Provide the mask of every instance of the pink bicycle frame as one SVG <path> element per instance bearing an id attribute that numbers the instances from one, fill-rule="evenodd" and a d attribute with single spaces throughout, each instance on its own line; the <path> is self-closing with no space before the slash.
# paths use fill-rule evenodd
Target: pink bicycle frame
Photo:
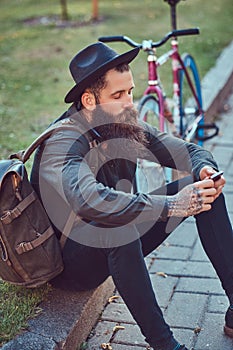
<path id="1" fill-rule="evenodd" d="M 157 59 L 155 55 L 155 50 L 150 50 L 147 58 L 148 66 L 148 86 L 145 91 L 143 95 L 156 94 L 158 98 L 159 108 L 159 127 L 161 131 L 164 131 L 164 109 L 163 92 L 159 84 L 159 78 L 157 72 Z"/>
<path id="2" fill-rule="evenodd" d="M 182 59 L 178 51 L 178 44 L 177 40 L 173 39 L 171 43 L 172 47 L 171 54 L 172 60 L 173 80 L 173 84 L 174 94 L 177 94 L 178 98 L 180 96 L 179 83 L 179 70 L 183 70 L 185 74 L 187 81 L 192 92 L 194 98 L 200 111 L 200 113 L 203 112 L 201 107 L 195 90 L 189 75 Z"/>
<path id="3" fill-rule="evenodd" d="M 173 83 L 173 96 L 177 106 L 179 108 L 180 93 L 179 78 L 179 72 L 181 69 L 183 70 L 191 90 L 194 98 L 196 102 L 201 115 L 204 113 L 201 107 L 195 90 L 189 75 L 180 55 L 178 51 L 178 41 L 174 38 L 171 43 L 172 49 L 158 58 L 156 56 L 156 49 L 145 50 L 148 51 L 147 63 L 148 61 L 148 86 L 145 91 L 144 95 L 152 94 L 156 94 L 158 99 L 159 107 L 159 116 L 160 130 L 164 132 L 164 98 L 163 91 L 160 85 L 159 74 L 158 76 L 157 68 L 167 62 L 171 57 L 172 61 Z"/>

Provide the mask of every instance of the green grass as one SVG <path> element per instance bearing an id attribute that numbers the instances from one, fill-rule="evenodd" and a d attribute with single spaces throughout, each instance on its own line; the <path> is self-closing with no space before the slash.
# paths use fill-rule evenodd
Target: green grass
<path id="1" fill-rule="evenodd" d="M 26 147 L 47 125 L 67 108 L 63 101 L 64 97 L 69 89 L 74 85 L 68 69 L 68 63 L 78 50 L 91 43 L 96 41 L 99 36 L 121 34 L 127 35 L 138 41 L 145 39 L 159 40 L 170 28 L 170 17 L 168 5 L 162 0 L 110 0 L 99 0 L 99 13 L 102 20 L 96 23 L 74 27 L 59 28 L 51 22 L 48 26 L 40 24 L 32 26 L 25 24 L 26 19 L 38 16 L 48 16 L 52 17 L 60 15 L 60 0 L 42 0 L 38 1 L 28 0 L 1 0 L 0 5 L 0 143 L 0 158 L 4 158 L 10 153 Z M 189 51 L 197 60 L 201 77 L 213 66 L 222 49 L 229 44 L 233 36 L 232 18 L 233 14 L 233 0 L 188 0 L 181 1 L 178 7 L 178 28 L 184 28 L 196 26 L 200 27 L 201 35 L 187 38 L 180 38 L 181 51 Z M 4 319 L 5 328 L 0 329 L 1 341 L 8 339 L 26 325 L 25 321 L 33 312 L 38 302 L 45 295 L 39 291 L 27 291 L 0 283 L 1 305 L 0 317 L 1 325 Z M 68 0 L 68 10 L 73 22 L 89 22 L 91 14 L 91 0 Z M 146 85 L 146 55 L 142 52 L 132 64 L 136 84 L 135 95 L 136 100 L 140 97 Z M 166 88 L 171 82 L 170 67 L 168 63 L 161 71 L 161 77 Z M 113 43 L 112 47 L 120 52 L 126 51 L 130 48 L 124 43 Z M 169 42 L 158 51 L 158 55 L 169 49 Z M 19 309 L 24 302 L 23 310 Z M 12 303 L 15 297 L 16 303 Z M 8 333 L 9 328 L 12 332 Z"/>
<path id="2" fill-rule="evenodd" d="M 74 85 L 68 70 L 68 63 L 75 53 L 84 46 L 96 41 L 98 36 L 112 34 L 125 34 L 138 41 L 145 38 L 160 39 L 170 28 L 169 6 L 163 0 L 134 0 L 114 1 L 104 0 L 99 0 L 99 13 L 103 20 L 95 24 L 77 27 L 57 28 L 54 24 L 29 26 L 25 24 L 23 20 L 36 16 L 59 16 L 60 12 L 59 0 L 50 0 L 49 3 L 45 0 L 37 2 L 30 0 L 1 0 L 0 9 L 0 119 L 1 126 L 0 137 L 0 156 L 5 157 L 10 152 L 26 147 L 31 140 L 43 130 L 45 126 L 66 108 L 63 99 L 67 91 Z M 178 28 L 186 27 L 199 26 L 201 30 L 201 36 L 185 38 L 180 38 L 181 50 L 191 52 L 197 60 L 202 78 L 213 64 L 223 48 L 232 40 L 233 30 L 232 22 L 233 8 L 233 0 L 189 0 L 180 2 L 178 9 Z M 91 7 L 91 1 L 82 0 L 68 0 L 68 9 L 72 21 L 81 21 L 90 19 Z M 135 98 L 139 98 L 145 88 L 146 72 L 146 58 L 143 51 L 132 64 L 136 83 Z M 161 72 L 162 81 L 171 84 L 170 68 L 169 63 Z M 121 43 L 116 43 L 111 46 L 121 52 L 128 50 L 128 45 Z M 158 55 L 169 48 L 169 43 L 159 50 Z"/>
<path id="3" fill-rule="evenodd" d="M 38 305 L 46 296 L 49 290 L 48 285 L 38 288 L 35 290 L 22 288 L 17 286 L 13 286 L 6 283 L 2 283 L 0 280 L 0 347 L 5 342 L 9 340 L 21 331 L 27 328 L 27 321 L 30 317 L 34 317 L 39 314 L 42 310 Z"/>

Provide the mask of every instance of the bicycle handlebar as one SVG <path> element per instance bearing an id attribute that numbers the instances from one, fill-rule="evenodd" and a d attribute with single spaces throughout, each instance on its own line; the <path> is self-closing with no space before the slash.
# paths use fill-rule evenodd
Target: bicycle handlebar
<path id="1" fill-rule="evenodd" d="M 174 30 L 166 34 L 160 41 L 156 42 L 150 42 L 150 46 L 151 48 L 155 48 L 161 46 L 166 43 L 169 39 L 173 37 L 191 35 L 196 35 L 200 33 L 199 28 L 192 28 L 188 29 Z M 137 47 L 141 49 L 143 48 L 143 44 L 138 43 L 134 41 L 130 38 L 126 36 L 105 36 L 103 37 L 99 37 L 98 40 L 102 42 L 125 42 L 131 46 L 133 47 Z"/>

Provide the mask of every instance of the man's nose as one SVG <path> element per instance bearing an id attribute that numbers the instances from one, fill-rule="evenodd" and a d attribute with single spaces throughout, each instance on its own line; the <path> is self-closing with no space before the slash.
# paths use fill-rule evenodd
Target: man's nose
<path id="1" fill-rule="evenodd" d="M 132 95 L 127 95 L 125 98 L 124 102 L 123 103 L 123 108 L 127 108 L 131 107 L 129 108 L 133 107 L 133 99 Z"/>

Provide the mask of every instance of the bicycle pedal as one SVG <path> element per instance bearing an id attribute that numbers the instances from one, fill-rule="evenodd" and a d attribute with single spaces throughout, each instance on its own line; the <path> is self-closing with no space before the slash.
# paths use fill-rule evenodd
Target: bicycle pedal
<path id="1" fill-rule="evenodd" d="M 197 127 L 196 134 L 196 139 L 200 141 L 205 141 L 210 139 L 218 135 L 219 135 L 219 128 L 214 122 L 212 123 L 199 124 Z M 200 135 L 200 131 L 201 131 L 205 134 L 201 135 Z M 211 131 L 213 132 L 210 134 L 206 132 Z"/>

